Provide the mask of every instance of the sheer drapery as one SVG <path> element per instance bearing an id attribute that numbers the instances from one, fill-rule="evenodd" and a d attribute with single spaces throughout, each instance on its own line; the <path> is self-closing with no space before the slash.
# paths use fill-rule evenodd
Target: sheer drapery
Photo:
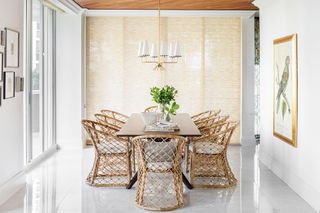
<path id="1" fill-rule="evenodd" d="M 170 41 L 180 41 L 183 56 L 178 64 L 165 65 L 166 71 L 153 71 L 154 64 L 142 64 L 137 56 L 138 45 L 141 40 L 146 40 L 157 43 L 157 18 L 145 17 L 87 17 L 87 52 L 86 95 L 87 117 L 92 118 L 95 113 L 101 109 L 107 108 L 127 114 L 142 111 L 148 106 L 154 105 L 149 92 L 152 86 L 172 85 L 178 89 L 179 93 L 177 100 L 181 107 L 180 112 L 186 112 L 193 114 L 209 109 L 222 109 L 223 114 L 229 114 L 233 120 L 240 120 L 240 87 L 241 65 L 241 19 L 236 17 L 170 17 L 162 18 L 162 39 Z M 239 143 L 239 129 L 234 134 L 232 142 Z"/>

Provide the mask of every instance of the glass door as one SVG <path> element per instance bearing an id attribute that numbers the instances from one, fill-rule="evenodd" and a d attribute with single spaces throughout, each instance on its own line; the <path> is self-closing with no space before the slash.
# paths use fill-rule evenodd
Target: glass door
<path id="1" fill-rule="evenodd" d="M 31 73 L 31 109 L 31 139 L 30 143 L 31 147 L 31 155 L 29 160 L 33 159 L 37 157 L 44 151 L 43 140 L 43 77 L 43 62 L 42 58 L 43 36 L 43 7 L 39 0 L 32 0 L 32 48 L 32 62 L 31 64 L 32 68 Z"/>
<path id="2" fill-rule="evenodd" d="M 54 40 L 55 36 L 55 15 L 53 10 L 46 7 L 44 7 L 44 12 L 43 25 L 44 29 L 43 34 L 43 83 L 44 87 L 43 88 L 44 95 L 43 96 L 43 104 L 44 112 L 43 110 L 44 122 L 44 141 L 43 146 L 45 150 L 49 149 L 54 143 L 55 131 L 54 124 L 55 118 L 54 114 L 55 104 L 54 99 L 55 83 L 54 79 L 55 73 L 54 74 L 55 60 L 54 54 L 55 44 Z"/>
<path id="3" fill-rule="evenodd" d="M 54 71 L 55 58 L 54 56 L 55 42 L 55 13 L 53 10 L 43 6 L 40 0 L 31 0 L 28 5 L 30 8 L 28 11 L 29 20 L 27 25 L 29 38 L 28 40 L 30 48 L 26 54 L 30 54 L 28 58 L 28 69 L 27 73 L 28 85 L 28 91 L 29 95 L 27 98 L 29 104 L 27 108 L 27 132 L 27 161 L 29 162 L 36 158 L 51 147 L 54 143 Z"/>

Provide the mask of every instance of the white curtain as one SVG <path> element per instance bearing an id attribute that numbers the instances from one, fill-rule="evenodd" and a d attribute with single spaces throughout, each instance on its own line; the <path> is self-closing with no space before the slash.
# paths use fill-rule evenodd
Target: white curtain
<path id="1" fill-rule="evenodd" d="M 177 101 L 182 108 L 178 111 L 193 114 L 209 109 L 221 109 L 223 114 L 229 114 L 233 120 L 240 121 L 240 87 L 241 65 L 241 19 L 236 17 L 174 17 L 162 18 L 161 22 L 162 38 L 168 41 L 179 41 L 182 47 L 182 57 L 179 63 L 166 65 L 166 71 L 153 71 L 154 64 L 142 64 L 137 56 L 138 45 L 141 40 L 146 40 L 157 43 L 157 18 L 146 17 L 87 17 L 87 72 L 86 93 L 87 117 L 90 118 L 101 109 L 112 109 L 129 115 L 134 112 L 141 112 L 147 107 L 154 104 L 149 93 L 151 87 L 155 86 L 172 85 L 179 90 Z M 233 143 L 240 143 L 239 127 L 232 140 Z"/>

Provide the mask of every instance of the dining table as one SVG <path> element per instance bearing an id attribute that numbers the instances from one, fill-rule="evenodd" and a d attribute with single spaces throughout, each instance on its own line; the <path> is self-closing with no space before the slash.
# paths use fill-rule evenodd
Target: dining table
<path id="1" fill-rule="evenodd" d="M 202 135 L 199 130 L 195 124 L 192 120 L 189 114 L 185 113 L 179 113 L 172 117 L 172 122 L 177 124 L 179 130 L 173 132 L 159 131 L 145 131 L 146 124 L 143 118 L 142 113 L 133 113 L 126 122 L 121 129 L 117 132 L 117 136 L 122 137 L 127 137 L 130 142 L 131 138 L 138 136 L 150 135 L 165 134 L 175 135 L 184 137 L 188 139 L 194 137 L 198 137 Z M 131 189 L 134 184 L 135 184 L 137 180 L 138 172 L 136 172 L 132 178 L 126 188 Z M 189 190 L 193 188 L 191 184 L 186 177 L 182 171 L 183 182 Z M 133 161 L 135 162 L 135 158 Z M 135 172 L 135 167 L 134 170 Z"/>

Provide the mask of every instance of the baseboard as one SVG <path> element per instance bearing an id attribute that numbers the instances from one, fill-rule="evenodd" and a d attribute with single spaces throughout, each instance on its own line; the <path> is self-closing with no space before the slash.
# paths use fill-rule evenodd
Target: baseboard
<path id="1" fill-rule="evenodd" d="M 271 156 L 266 153 L 259 152 L 259 158 L 261 162 L 265 165 L 276 175 L 282 180 L 293 190 L 313 208 L 318 212 L 320 212 L 320 204 L 319 200 L 320 196 L 320 192 L 318 191 L 308 184 L 303 180 L 294 174 L 294 172 L 289 170 L 290 169 L 282 169 L 286 167 L 282 163 L 278 161 L 277 161 L 271 157 Z"/>
<path id="2" fill-rule="evenodd" d="M 237 143 L 237 144 L 234 143 L 230 143 L 229 146 L 242 146 L 242 145 Z"/>
<path id="3" fill-rule="evenodd" d="M 10 178 L 7 182 L 0 186 L 0 206 L 4 203 L 25 186 L 25 179 L 26 173 L 50 157 L 59 149 L 59 145 L 53 145 L 52 147 L 35 159 L 30 163 L 25 166 L 23 170 L 14 176 Z"/>

